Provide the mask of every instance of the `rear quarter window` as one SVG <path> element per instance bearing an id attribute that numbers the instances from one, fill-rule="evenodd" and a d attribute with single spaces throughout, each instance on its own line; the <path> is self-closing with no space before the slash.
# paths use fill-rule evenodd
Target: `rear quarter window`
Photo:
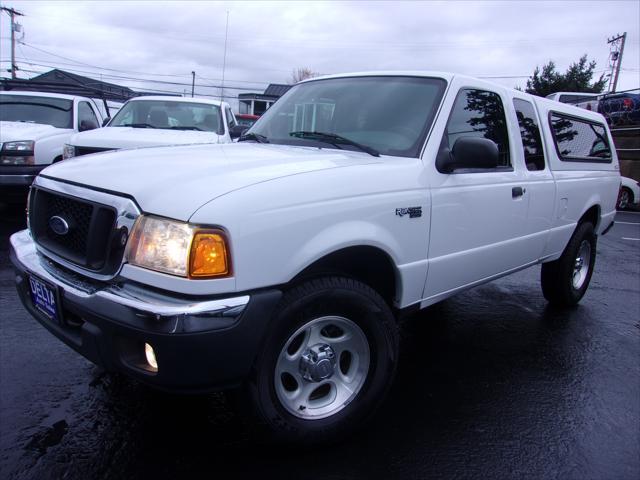
<path id="1" fill-rule="evenodd" d="M 550 112 L 549 117 L 550 125 L 557 153 L 562 161 L 589 162 L 599 162 L 610 163 L 613 159 L 605 128 L 602 124 L 581 118 L 555 112 Z"/>

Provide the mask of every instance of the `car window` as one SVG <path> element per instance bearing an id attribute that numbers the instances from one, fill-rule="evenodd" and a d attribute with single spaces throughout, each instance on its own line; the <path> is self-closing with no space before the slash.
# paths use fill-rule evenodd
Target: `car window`
<path id="1" fill-rule="evenodd" d="M 556 148 L 561 160 L 566 161 L 596 161 L 611 162 L 612 155 L 607 136 L 605 127 L 601 124 L 563 114 L 554 112 L 550 114 L 550 121 Z"/>
<path id="2" fill-rule="evenodd" d="M 445 80 L 434 78 L 391 76 L 371 76 L 313 80 L 296 85 L 268 109 L 259 122 L 253 126 L 251 132 L 266 137 L 272 143 L 295 145 L 320 145 L 324 148 L 359 149 L 344 142 L 336 144 L 329 141 L 322 142 L 306 139 L 296 138 L 295 134 L 301 132 L 319 132 L 333 136 L 338 136 L 376 150 L 381 154 L 418 158 L 446 86 Z"/>
<path id="3" fill-rule="evenodd" d="M 81 126 L 83 121 L 91 124 L 96 128 L 100 125 L 94 112 L 89 103 L 85 101 L 81 101 L 78 105 L 78 128 L 82 127 Z"/>
<path id="4" fill-rule="evenodd" d="M 518 120 L 523 147 L 525 163 L 528 170 L 533 171 L 540 170 L 544 170 L 545 166 L 544 150 L 537 118 L 533 104 L 528 101 L 520 99 L 513 99 L 514 106 Z"/>
<path id="5" fill-rule="evenodd" d="M 155 100 L 137 100 L 126 103 L 118 112 L 108 126 L 113 127 L 153 128 L 162 129 L 203 131 L 214 132 L 220 134 L 224 133 L 221 110 L 218 105 L 191 102 Z"/>
<path id="6" fill-rule="evenodd" d="M 73 101 L 68 99 L 53 98 L 36 96 L 22 95 L 0 95 L 0 120 L 18 122 L 35 123 L 49 125 L 59 128 L 69 129 L 73 128 Z"/>
<path id="7" fill-rule="evenodd" d="M 229 129 L 230 129 L 237 125 L 235 118 L 229 107 L 226 107 L 225 110 L 226 110 L 227 122 Z"/>
<path id="8" fill-rule="evenodd" d="M 443 140 L 444 148 L 452 149 L 457 139 L 463 137 L 472 137 L 485 138 L 491 140 L 497 144 L 499 153 L 499 168 L 510 168 L 511 164 L 509 152 L 508 132 L 504 108 L 499 95 L 493 92 L 473 89 L 463 89 L 458 93 L 448 121 Z"/>

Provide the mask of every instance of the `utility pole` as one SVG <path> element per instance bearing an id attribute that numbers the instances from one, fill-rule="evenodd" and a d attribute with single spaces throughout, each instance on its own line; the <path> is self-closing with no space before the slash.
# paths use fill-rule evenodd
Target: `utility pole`
<path id="1" fill-rule="evenodd" d="M 194 97 L 195 79 L 195 71 L 192 71 L 192 84 L 191 97 Z"/>
<path id="2" fill-rule="evenodd" d="M 612 93 L 616 91 L 618 81 L 626 38 L 627 33 L 625 31 L 622 35 L 618 35 L 608 40 L 607 44 L 611 44 L 610 60 L 611 72 L 609 82 L 609 92 Z"/>
<path id="3" fill-rule="evenodd" d="M 221 90 L 221 94 L 220 96 L 222 102 L 224 99 L 224 81 L 225 77 L 226 59 L 227 46 L 228 28 L 229 15 L 229 11 L 227 9 L 226 16 L 225 41 L 224 44 L 223 65 L 222 74 Z"/>
<path id="4" fill-rule="evenodd" d="M 11 21 L 11 78 L 16 80 L 16 71 L 18 68 L 15 61 L 15 33 L 17 29 L 17 25 L 15 21 L 15 16 L 25 16 L 21 13 L 12 8 L 0 7 L 0 11 L 5 11 L 9 14 Z"/>

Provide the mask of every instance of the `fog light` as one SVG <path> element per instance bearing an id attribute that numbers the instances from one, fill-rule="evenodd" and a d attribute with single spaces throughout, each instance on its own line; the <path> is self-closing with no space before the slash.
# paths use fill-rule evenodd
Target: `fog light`
<path id="1" fill-rule="evenodd" d="M 147 362 L 153 369 L 158 370 L 158 366 L 155 354 L 153 347 L 149 344 L 145 342 L 145 354 Z"/>

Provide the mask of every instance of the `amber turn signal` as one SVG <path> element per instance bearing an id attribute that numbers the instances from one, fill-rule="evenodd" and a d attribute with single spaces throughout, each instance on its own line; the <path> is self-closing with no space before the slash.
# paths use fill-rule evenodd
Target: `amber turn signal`
<path id="1" fill-rule="evenodd" d="M 197 231 L 194 236 L 191 244 L 189 276 L 193 278 L 199 278 L 216 277 L 228 275 L 230 271 L 226 243 L 224 236 L 220 231 Z"/>

